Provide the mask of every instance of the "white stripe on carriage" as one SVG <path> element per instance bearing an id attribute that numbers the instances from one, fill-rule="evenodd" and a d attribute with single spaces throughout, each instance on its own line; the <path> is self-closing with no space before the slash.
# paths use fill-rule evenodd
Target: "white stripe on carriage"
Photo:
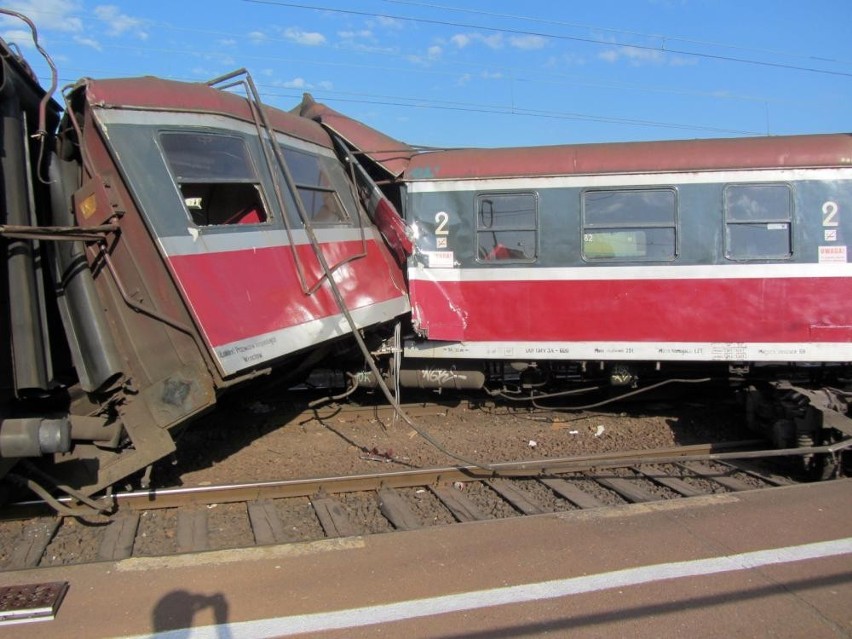
<path id="1" fill-rule="evenodd" d="M 404 348 L 404 357 L 412 359 L 460 359 L 582 361 L 640 361 L 727 362 L 736 361 L 760 363 L 821 362 L 852 362 L 852 342 L 766 343 L 675 342 L 547 341 L 484 341 L 476 342 L 406 341 Z"/>
<path id="2" fill-rule="evenodd" d="M 815 180 L 852 180 L 852 168 L 798 168 L 794 169 L 766 169 L 710 170 L 656 173 L 585 174 L 558 176 L 541 176 L 537 175 L 512 177 L 417 180 L 406 179 L 406 189 L 410 194 L 473 191 L 485 191 L 575 188 L 668 186 L 687 184 L 791 182 Z"/>
<path id="3" fill-rule="evenodd" d="M 282 227 L 246 228 L 236 225 L 221 227 L 212 227 L 200 229 L 195 237 L 190 234 L 178 236 L 157 237 L 164 254 L 170 257 L 237 251 L 284 247 L 291 246 L 286 230 Z M 360 242 L 362 237 L 360 228 L 319 228 L 314 230 L 319 244 L 327 244 L 345 242 Z M 309 245 L 310 241 L 304 229 L 290 231 L 293 241 L 292 246 Z M 373 227 L 364 227 L 364 236 L 367 241 L 381 241 L 378 233 Z"/>
<path id="4" fill-rule="evenodd" d="M 350 327 L 343 314 L 337 314 L 219 346 L 213 349 L 216 358 L 225 375 L 230 375 L 263 365 L 277 358 L 351 333 Z M 356 325 L 360 328 L 388 321 L 410 310 L 407 296 L 400 295 L 399 297 L 350 311 Z"/>
<path id="5" fill-rule="evenodd" d="M 408 267 L 409 281 L 460 282 L 559 281 L 661 280 L 734 279 L 791 279 L 814 278 L 847 278 L 852 276 L 852 263 L 797 263 L 747 264 L 732 264 L 700 265 L 636 265 L 610 266 L 588 265 L 569 267 L 547 267 L 539 266 L 507 267 L 497 266 L 474 268 L 430 268 L 420 265 Z"/>

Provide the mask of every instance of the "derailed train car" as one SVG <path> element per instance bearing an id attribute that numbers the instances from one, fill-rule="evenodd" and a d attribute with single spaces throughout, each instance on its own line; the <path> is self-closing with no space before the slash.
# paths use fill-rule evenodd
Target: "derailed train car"
<path id="1" fill-rule="evenodd" d="M 852 264 L 848 263 L 852 233 L 852 136 L 844 134 L 732 139 L 572 145 L 529 148 L 432 150 L 417 153 L 308 98 L 301 104 L 301 114 L 326 121 L 356 149 L 403 212 L 416 248 L 407 265 L 413 329 L 405 343 L 401 383 L 426 388 L 487 388 L 509 399 L 552 405 L 558 392 L 623 388 L 622 396 L 675 381 L 721 380 L 741 387 L 752 424 L 765 430 L 780 447 L 811 446 L 852 435 L 852 421 L 847 417 L 852 353 Z"/>
<path id="2" fill-rule="evenodd" d="M 346 169 L 330 134 L 316 122 L 260 105 L 250 77 L 239 75 L 222 79 L 224 89 L 147 78 L 80 82 L 68 91 L 61 123 L 57 104 L 41 101 L 44 94 L 24 64 L 3 45 L 4 203 L 2 218 L 3 395 L 0 416 L 0 477 L 46 495 L 58 488 L 76 495 L 90 495 L 146 468 L 175 449 L 173 431 L 213 406 L 221 392 L 272 370 L 297 381 L 326 358 L 345 361 L 355 334 L 363 345 L 387 323 L 409 311 L 402 264 L 407 240 L 388 225 L 390 206 L 365 174 Z M 387 243 L 370 217 L 379 218 L 393 242 Z M 51 463 L 37 467 L 20 459 L 37 458 Z M 32 139 L 39 121 L 43 130 Z"/>
<path id="3" fill-rule="evenodd" d="M 41 494 L 64 492 L 84 498 L 146 469 L 175 449 L 174 434 L 231 388 L 273 371 L 295 382 L 323 364 L 346 369 L 355 384 L 487 390 L 506 399 L 539 403 L 592 390 L 627 396 L 674 381 L 726 380 L 743 388 L 751 422 L 764 427 L 780 447 L 811 446 L 852 435 L 848 406 L 852 335 L 848 242 L 852 235 L 852 137 L 845 135 L 420 152 L 307 98 L 290 114 L 263 106 L 248 75 L 227 76 L 213 86 L 155 79 L 83 80 L 68 91 L 64 110 L 48 98 L 22 61 L 1 43 L 3 132 L 0 293 L 0 486 L 22 485 Z M 382 368 L 362 366 L 377 353 L 385 356 Z"/>

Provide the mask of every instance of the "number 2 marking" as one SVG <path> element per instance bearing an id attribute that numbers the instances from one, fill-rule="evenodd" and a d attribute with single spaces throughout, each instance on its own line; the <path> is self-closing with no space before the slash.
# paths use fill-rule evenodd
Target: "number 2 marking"
<path id="1" fill-rule="evenodd" d="M 435 230 L 435 235 L 448 235 L 448 230 L 446 227 L 448 223 L 449 219 L 448 213 L 442 211 L 435 214 L 435 222 L 437 226 Z"/>
<path id="2" fill-rule="evenodd" d="M 822 205 L 823 221 L 823 226 L 827 227 L 832 226 L 838 226 L 838 222 L 837 217 L 839 210 L 838 204 L 832 201 L 827 201 Z"/>

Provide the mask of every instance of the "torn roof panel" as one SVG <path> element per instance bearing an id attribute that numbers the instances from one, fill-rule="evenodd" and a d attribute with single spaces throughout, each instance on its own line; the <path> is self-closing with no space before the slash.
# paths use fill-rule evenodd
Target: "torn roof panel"
<path id="1" fill-rule="evenodd" d="M 303 117 L 321 122 L 337 133 L 352 147 L 365 155 L 387 172 L 390 177 L 396 178 L 405 171 L 411 158 L 417 153 L 416 149 L 338 112 L 323 104 L 316 102 L 310 94 L 305 93 L 302 102 L 293 111 Z"/>

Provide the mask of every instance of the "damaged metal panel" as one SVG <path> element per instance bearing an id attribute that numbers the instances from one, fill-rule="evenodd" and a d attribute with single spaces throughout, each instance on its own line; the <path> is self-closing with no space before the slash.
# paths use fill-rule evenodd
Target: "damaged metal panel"
<path id="1" fill-rule="evenodd" d="M 320 103 L 315 102 L 312 96 L 306 92 L 301 103 L 294 111 L 302 117 L 318 121 L 337 133 L 352 147 L 365 155 L 385 170 L 391 178 L 396 178 L 404 172 L 417 151 L 412 147 L 380 132 L 358 121 L 343 115 Z"/>

